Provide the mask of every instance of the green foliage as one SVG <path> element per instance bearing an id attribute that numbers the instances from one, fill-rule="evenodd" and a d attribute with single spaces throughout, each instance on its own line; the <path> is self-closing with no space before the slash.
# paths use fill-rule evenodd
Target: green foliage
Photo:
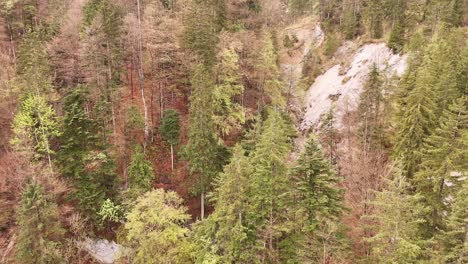
<path id="1" fill-rule="evenodd" d="M 145 192 L 151 190 L 152 186 L 152 182 L 155 178 L 154 175 L 152 165 L 147 159 L 146 161 L 142 148 L 139 146 L 137 146 L 133 153 L 131 162 L 128 169 L 129 186 L 131 191 L 136 194 L 140 194 Z"/>
<path id="2" fill-rule="evenodd" d="M 179 143 L 180 127 L 180 116 L 178 112 L 172 109 L 168 109 L 164 111 L 163 119 L 162 117 L 160 128 L 159 126 L 159 131 L 162 137 L 165 141 L 171 145 L 176 145 Z"/>
<path id="3" fill-rule="evenodd" d="M 397 115 L 398 116 L 397 129 L 397 140 L 395 148 L 395 154 L 399 156 L 404 163 L 404 169 L 411 178 L 420 163 L 422 146 L 425 139 L 436 129 L 437 119 L 442 113 L 443 109 L 447 108 L 450 102 L 458 96 L 459 92 L 457 82 L 458 74 L 456 57 L 459 52 L 454 40 L 437 39 L 425 49 L 421 65 L 414 71 L 408 71 L 400 85 L 403 90 Z"/>
<path id="4" fill-rule="evenodd" d="M 53 263 L 59 263 L 63 261 L 61 257 L 60 248 L 61 242 L 64 237 L 64 231 L 60 225 L 58 217 L 57 206 L 44 192 L 43 187 L 36 183 L 30 183 L 25 188 L 22 195 L 17 215 L 17 221 L 19 228 L 18 239 L 16 245 L 16 256 L 19 263 L 36 263 L 40 264 Z"/>
<path id="5" fill-rule="evenodd" d="M 60 137 L 61 148 L 58 152 L 57 159 L 58 160 L 57 164 L 64 175 L 71 177 L 77 177 L 82 171 L 83 167 L 82 160 L 87 151 L 102 147 L 102 139 L 98 137 L 97 132 L 98 128 L 96 123 L 85 110 L 88 94 L 88 90 L 86 86 L 78 85 L 64 98 L 64 103 L 63 108 L 64 112 L 62 133 Z"/>
<path id="6" fill-rule="evenodd" d="M 132 145 L 136 144 L 138 141 L 138 134 L 143 131 L 145 126 L 144 121 L 144 119 L 138 108 L 134 105 L 133 105 L 128 108 L 125 118 L 125 123 L 124 127 L 126 140 Z"/>
<path id="7" fill-rule="evenodd" d="M 359 122 L 359 132 L 365 151 L 370 151 L 380 149 L 385 143 L 383 127 L 383 109 L 384 105 L 383 88 L 383 82 L 376 65 L 373 65 L 371 72 L 370 72 L 366 83 L 360 96 L 360 101 L 358 106 Z"/>
<path id="8" fill-rule="evenodd" d="M 383 24 L 382 1 L 380 0 L 366 0 L 367 6 L 365 11 L 368 25 L 369 34 L 371 38 L 377 39 L 382 37 L 383 33 L 383 27 L 382 22 Z"/>
<path id="9" fill-rule="evenodd" d="M 288 180 L 287 173 L 286 159 L 291 147 L 291 142 L 290 138 L 293 134 L 291 126 L 279 112 L 269 109 L 267 118 L 263 124 L 262 131 L 257 140 L 256 148 L 250 159 L 253 170 L 248 179 L 249 188 L 247 196 L 249 206 L 249 210 L 247 216 L 248 225 L 253 227 L 255 231 L 255 245 L 257 249 L 257 258 L 265 258 L 265 261 L 277 261 L 279 257 L 279 251 L 278 244 L 286 233 L 291 229 L 287 214 L 283 210 L 290 201 L 289 195 L 291 186 Z"/>
<path id="10" fill-rule="evenodd" d="M 325 38 L 323 50 L 323 54 L 328 57 L 330 57 L 335 53 L 339 46 L 340 45 L 338 37 L 335 35 L 337 34 L 332 32 Z"/>
<path id="11" fill-rule="evenodd" d="M 50 145 L 50 140 L 60 135 L 60 133 L 54 110 L 47 102 L 44 97 L 37 95 L 30 94 L 25 97 L 21 103 L 20 107 L 13 121 L 13 130 L 14 136 L 11 142 L 17 150 L 23 151 L 27 150 L 31 145 L 34 152 L 34 157 L 37 159 L 48 157 L 50 162 L 50 155 L 54 154 L 54 152 Z"/>
<path id="12" fill-rule="evenodd" d="M 212 118 L 213 114 L 213 97 L 212 93 L 213 85 L 213 81 L 209 71 L 203 66 L 199 65 L 195 70 L 192 79 L 192 85 L 193 91 L 190 100 L 189 117 L 188 142 L 184 149 L 184 156 L 188 159 L 190 172 L 191 176 L 194 181 L 194 193 L 203 193 L 209 190 L 211 185 L 212 179 L 221 171 L 225 161 L 226 155 L 224 147 L 219 145 L 215 135 L 214 126 Z"/>
<path id="13" fill-rule="evenodd" d="M 113 195 L 115 191 L 114 187 L 116 179 L 114 162 L 110 157 L 106 151 L 106 140 L 103 136 L 102 129 L 95 120 L 89 117 L 90 113 L 86 112 L 85 109 L 87 103 L 88 89 L 86 86 L 79 85 L 72 90 L 65 98 L 63 107 L 64 113 L 62 134 L 60 138 L 61 147 L 58 153 L 57 162 L 60 170 L 63 175 L 70 178 L 75 187 L 72 196 L 77 200 L 79 209 L 93 220 L 98 221 L 97 213 L 105 199 Z"/>
<path id="14" fill-rule="evenodd" d="M 320 262 L 332 256 L 335 258 L 340 258 L 340 254 L 343 254 L 346 242 L 343 239 L 342 227 L 339 223 L 339 219 L 344 211 L 343 199 L 343 191 L 337 187 L 341 180 L 336 175 L 330 163 L 325 157 L 315 138 L 311 137 L 308 141 L 304 151 L 298 159 L 296 167 L 292 170 L 291 175 L 294 185 L 294 205 L 296 212 L 295 218 L 296 229 L 292 238 L 294 255 L 300 260 L 299 264 L 307 261 Z M 327 251 L 319 250 L 308 250 L 315 247 L 328 249 Z"/>
<path id="15" fill-rule="evenodd" d="M 231 158 L 230 163 L 225 166 L 223 171 L 216 180 L 214 185 L 215 189 L 210 196 L 213 202 L 215 210 L 208 218 L 196 224 L 194 230 L 193 239 L 196 245 L 194 255 L 196 259 L 196 263 L 206 263 L 209 259 L 213 259 L 214 263 L 252 263 L 255 255 L 252 246 L 252 241 L 248 241 L 250 234 L 247 226 L 246 215 L 248 209 L 247 204 L 248 175 L 251 173 L 252 169 L 251 165 L 242 148 L 237 144 L 233 150 L 233 155 Z"/>
<path id="16" fill-rule="evenodd" d="M 218 75 L 217 79 L 217 83 L 214 87 L 213 92 L 213 120 L 216 130 L 221 138 L 227 135 L 234 130 L 239 129 L 245 122 L 245 108 L 235 100 L 244 92 L 244 88 L 240 79 L 239 68 L 239 59 L 237 54 L 234 49 L 230 48 L 231 49 L 226 49 L 221 53 L 220 60 L 217 66 L 217 71 Z"/>
<path id="17" fill-rule="evenodd" d="M 402 21 L 398 20 L 397 20 L 392 29 L 387 44 L 389 48 L 391 48 L 394 53 L 398 53 L 399 52 L 403 49 L 404 43 L 404 26 Z"/>
<path id="18" fill-rule="evenodd" d="M 428 241 L 425 241 L 420 231 L 420 226 L 425 222 L 424 215 L 429 211 L 422 203 L 423 198 L 419 193 L 411 194 L 410 191 L 411 186 L 403 175 L 403 173 L 397 166 L 393 170 L 393 177 L 386 180 L 386 187 L 381 191 L 376 193 L 376 197 L 372 204 L 376 209 L 375 213 L 371 216 L 367 216 L 375 221 L 375 235 L 368 240 L 373 244 L 371 256 L 375 259 L 376 263 L 418 263 L 417 261 L 422 259 Z"/>
<path id="19" fill-rule="evenodd" d="M 312 0 L 293 0 L 288 2 L 291 9 L 294 13 L 298 15 L 305 14 L 312 12 L 315 2 Z"/>
<path id="20" fill-rule="evenodd" d="M 81 31 L 82 42 L 85 49 L 83 55 L 85 61 L 88 61 L 86 68 L 93 76 L 89 83 L 91 83 L 101 90 L 106 99 L 110 101 L 110 97 L 112 90 L 120 83 L 121 71 L 123 63 L 122 30 L 123 21 L 122 16 L 122 12 L 117 5 L 110 0 L 92 0 L 87 2 L 83 9 L 84 16 Z"/>
<path id="21" fill-rule="evenodd" d="M 112 198 L 116 193 L 117 176 L 115 172 L 115 164 L 113 160 L 105 151 L 101 152 L 92 151 L 86 154 L 81 161 L 83 168 L 74 180 L 75 190 L 72 195 L 73 198 L 77 200 L 78 208 L 93 221 L 98 222 L 99 218 L 98 213 L 102 205 L 107 198 Z"/>
<path id="22" fill-rule="evenodd" d="M 51 82 L 51 75 L 52 73 L 49 61 L 46 47 L 46 43 L 41 33 L 34 31 L 30 31 L 25 36 L 18 50 L 18 56 L 17 71 L 19 76 L 18 81 L 20 91 L 25 94 L 28 93 L 34 93 L 37 95 L 47 96 L 47 101 L 53 100 L 55 96 Z"/>
<path id="23" fill-rule="evenodd" d="M 343 191 L 337 187 L 340 180 L 336 175 L 329 162 L 324 156 L 316 140 L 312 136 L 309 140 L 295 167 L 292 172 L 292 176 L 294 180 L 297 200 L 296 204 L 306 215 L 306 222 L 304 228 L 309 231 L 314 231 L 318 226 L 320 220 L 328 219 L 329 220 L 337 220 L 343 211 Z"/>
<path id="24" fill-rule="evenodd" d="M 439 121 L 440 125 L 435 129 L 434 133 L 425 140 L 422 155 L 420 170 L 416 173 L 415 182 L 417 188 L 425 198 L 428 207 L 432 210 L 427 221 L 434 230 L 443 226 L 443 219 L 450 203 L 446 201 L 447 197 L 454 196 L 461 183 L 459 181 L 452 178 L 453 173 L 468 171 L 468 160 L 467 155 L 468 144 L 465 139 L 468 133 L 468 100 L 466 96 L 462 96 L 453 103 L 449 108 L 445 110 Z"/>
<path id="25" fill-rule="evenodd" d="M 351 4 L 350 2 L 345 2 L 348 4 L 344 4 L 344 8 L 342 16 L 342 33 L 344 34 L 344 38 L 348 40 L 353 39 L 359 33 L 360 21 L 360 13 L 356 9 L 356 5 L 355 3 Z"/>
<path id="26" fill-rule="evenodd" d="M 265 32 L 263 38 L 263 46 L 260 52 L 258 62 L 256 69 L 258 70 L 259 80 L 259 88 L 262 93 L 262 104 L 265 105 L 264 97 L 267 95 L 271 101 L 271 105 L 278 108 L 283 109 L 286 107 L 286 103 L 282 94 L 284 89 L 282 81 L 280 79 L 280 73 L 279 68 L 277 63 L 278 59 L 278 56 L 276 48 L 274 44 L 275 40 L 273 34 L 269 32 Z"/>
<path id="27" fill-rule="evenodd" d="M 102 222 L 118 222 L 121 218 L 122 214 L 122 210 L 121 206 L 114 204 L 110 199 L 106 199 L 102 205 L 98 213 L 100 217 Z"/>
<path id="28" fill-rule="evenodd" d="M 220 0 L 203 0 L 201 1 L 192 1 L 189 7 L 189 10 L 184 22 L 185 27 L 183 34 L 183 44 L 189 49 L 198 57 L 199 61 L 209 68 L 214 65 L 216 58 L 216 47 L 219 41 L 218 36 L 218 32 L 222 29 L 225 18 L 225 10 L 224 1 Z"/>
<path id="29" fill-rule="evenodd" d="M 453 203 L 450 214 L 449 213 L 447 224 L 447 230 L 443 234 L 443 240 L 445 243 L 445 253 L 444 255 L 446 263 L 466 263 L 468 260 L 468 243 L 467 239 L 468 233 L 468 229 L 466 228 L 468 216 L 468 195 L 468 181 L 465 179 L 461 185 L 460 190 L 455 194 Z"/>
<path id="30" fill-rule="evenodd" d="M 185 263 L 181 260 L 186 258 L 185 253 L 189 244 L 186 237 L 190 230 L 184 225 L 191 217 L 187 214 L 187 210 L 183 205 L 183 200 L 173 191 L 165 191 L 161 189 L 157 189 L 149 192 L 138 198 L 134 207 L 126 216 L 127 220 L 124 227 L 126 231 L 126 245 L 133 249 L 131 256 L 131 262 L 144 264 L 149 263 Z"/>

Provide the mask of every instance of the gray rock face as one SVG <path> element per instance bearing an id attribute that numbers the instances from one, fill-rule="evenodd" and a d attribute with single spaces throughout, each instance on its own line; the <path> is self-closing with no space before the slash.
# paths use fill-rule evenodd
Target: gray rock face
<path id="1" fill-rule="evenodd" d="M 379 70 L 389 77 L 395 75 L 400 76 L 405 72 L 407 65 L 407 56 L 394 55 L 385 43 L 375 43 L 373 44 L 367 44 L 361 47 L 352 55 L 349 67 L 345 67 L 338 64 L 332 67 L 323 74 L 317 77 L 312 85 L 307 92 L 304 102 L 305 107 L 305 111 L 300 128 L 302 130 L 314 129 L 320 122 L 321 117 L 333 107 L 334 109 L 338 127 L 340 127 L 343 114 L 347 111 L 356 109 L 359 102 L 359 97 L 363 87 L 367 80 L 372 66 L 375 64 Z M 341 49 L 343 53 L 350 52 L 345 49 Z"/>
<path id="2" fill-rule="evenodd" d="M 122 254 L 124 248 L 118 244 L 113 241 L 109 241 L 105 239 L 92 239 L 88 238 L 84 241 L 79 243 L 83 248 L 85 250 L 99 262 L 105 264 L 111 264 L 115 262 L 118 257 Z"/>

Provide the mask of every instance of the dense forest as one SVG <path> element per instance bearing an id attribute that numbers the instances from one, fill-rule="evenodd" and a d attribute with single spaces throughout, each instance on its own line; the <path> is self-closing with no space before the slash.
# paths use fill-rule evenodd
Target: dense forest
<path id="1" fill-rule="evenodd" d="M 165 264 L 294 263 L 329 264 L 347 263 L 468 264 L 468 0 L 0 0 L 0 263 L 158 263 Z"/>

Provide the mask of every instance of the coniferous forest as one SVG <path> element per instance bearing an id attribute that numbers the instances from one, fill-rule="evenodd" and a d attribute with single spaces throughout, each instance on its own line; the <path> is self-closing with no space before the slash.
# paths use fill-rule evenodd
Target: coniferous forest
<path id="1" fill-rule="evenodd" d="M 464 264 L 468 263 L 468 8 L 467 0 L 0 0 L 0 263 L 37 264 L 73 263 L 210 264 Z"/>

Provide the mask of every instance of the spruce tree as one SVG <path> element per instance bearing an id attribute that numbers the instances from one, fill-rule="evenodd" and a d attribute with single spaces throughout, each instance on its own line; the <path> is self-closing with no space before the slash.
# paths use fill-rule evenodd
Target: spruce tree
<path id="1" fill-rule="evenodd" d="M 454 263 L 459 264 L 468 262 L 468 230 L 467 226 L 468 212 L 468 181 L 465 179 L 461 185 L 460 189 L 454 196 L 454 200 L 447 222 L 447 230 L 441 235 L 444 243 L 445 253 L 444 255 L 446 263 Z"/>
<path id="2" fill-rule="evenodd" d="M 288 215 L 285 211 L 286 206 L 290 199 L 289 195 L 291 186 L 287 176 L 287 167 L 286 163 L 287 155 L 291 147 L 291 142 L 290 138 L 293 134 L 291 126 L 285 119 L 280 112 L 269 109 L 267 112 L 268 116 L 263 124 L 261 133 L 257 141 L 256 148 L 251 157 L 251 162 L 253 170 L 248 180 L 249 184 L 248 198 L 249 210 L 247 216 L 249 225 L 255 226 L 256 245 L 258 252 L 257 257 L 265 262 L 278 262 L 280 257 L 279 244 L 284 235 L 289 232 L 291 228 L 291 224 L 288 220 Z"/>
<path id="3" fill-rule="evenodd" d="M 201 217 L 204 218 L 205 196 L 206 192 L 210 190 L 212 181 L 217 174 L 221 171 L 225 161 L 226 155 L 224 147 L 219 145 L 216 137 L 212 118 L 213 114 L 213 100 L 212 96 L 213 82 L 210 71 L 206 69 L 203 65 L 198 65 L 194 72 L 192 79 L 192 87 L 193 91 L 190 100 L 189 117 L 188 142 L 184 149 L 184 153 L 189 162 L 190 175 L 194 184 L 194 193 L 201 195 Z"/>
<path id="4" fill-rule="evenodd" d="M 366 0 L 366 5 L 367 3 L 366 9 L 368 24 L 368 28 L 370 37 L 373 38 L 377 39 L 382 37 L 383 31 L 383 27 L 382 23 L 383 23 L 382 5 L 382 1 L 380 0 Z"/>
<path id="5" fill-rule="evenodd" d="M 468 100 L 465 95 L 458 99 L 445 111 L 440 119 L 440 126 L 425 140 L 422 154 L 421 169 L 416 175 L 415 182 L 417 188 L 426 199 L 427 204 L 432 210 L 428 220 L 433 232 L 444 226 L 444 215 L 448 207 L 447 197 L 453 196 L 458 188 L 459 181 L 451 175 L 468 170 L 466 152 L 468 145 L 465 138 L 468 131 Z"/>
<path id="6" fill-rule="evenodd" d="M 253 169 L 243 149 L 237 144 L 233 150 L 233 155 L 229 163 L 224 167 L 224 171 L 220 173 L 214 184 L 214 191 L 209 195 L 214 207 L 214 212 L 201 222 L 196 224 L 194 230 L 194 241 L 196 245 L 196 263 L 203 263 L 209 259 L 216 259 L 218 263 L 253 263 L 255 255 L 251 233 L 251 226 L 247 225 L 248 221 L 247 216 L 248 209 L 247 205 L 248 177 Z"/>
<path id="7" fill-rule="evenodd" d="M 165 191 L 162 189 L 156 189 L 148 192 L 138 198 L 134 207 L 126 216 L 127 220 L 124 226 L 125 232 L 125 245 L 131 249 L 129 256 L 132 263 L 144 264 L 149 263 L 163 264 L 170 263 L 187 263 L 183 259 L 187 257 L 187 248 L 190 246 L 185 236 L 190 232 L 185 223 L 191 218 L 187 213 L 187 209 L 183 205 L 183 200 L 173 191 Z"/>
<path id="8" fill-rule="evenodd" d="M 230 48 L 222 51 L 219 62 L 217 66 L 217 83 L 214 87 L 213 94 L 214 111 L 213 118 L 214 123 L 219 136 L 224 137 L 234 130 L 238 130 L 245 122 L 245 110 L 243 106 L 235 100 L 244 92 L 244 88 L 241 82 L 239 73 L 238 56 L 234 49 Z"/>
<path id="9" fill-rule="evenodd" d="M 258 62 L 256 66 L 259 76 L 258 75 L 259 89 L 262 94 L 262 98 L 260 103 L 264 106 L 266 104 L 265 97 L 268 96 L 271 102 L 271 105 L 280 109 L 285 109 L 286 105 L 283 95 L 283 85 L 280 79 L 280 73 L 279 68 L 277 63 L 278 57 L 276 49 L 274 45 L 274 37 L 270 32 L 265 32 L 263 38 L 263 46 L 260 52 Z"/>
<path id="10" fill-rule="evenodd" d="M 114 189 L 116 184 L 115 163 L 107 151 L 107 147 L 104 129 L 96 120 L 90 117 L 91 113 L 85 111 L 88 98 L 88 89 L 86 86 L 78 85 L 65 97 L 64 104 L 63 133 L 60 138 L 61 148 L 57 156 L 57 163 L 62 174 L 70 178 L 75 187 L 71 197 L 77 200 L 79 209 L 92 219 L 98 221 L 97 213 L 105 199 L 110 197 L 116 193 Z"/>
<path id="11" fill-rule="evenodd" d="M 378 149 L 383 143 L 383 129 L 382 118 L 383 120 L 382 111 L 384 103 L 383 92 L 383 83 L 376 65 L 373 65 L 366 84 L 363 89 L 362 93 L 360 95 L 360 101 L 358 107 L 358 113 L 360 117 L 359 132 L 362 143 L 364 147 L 364 151 L 368 152 L 374 149 Z"/>
<path id="12" fill-rule="evenodd" d="M 216 59 L 216 46 L 219 41 L 218 36 L 218 32 L 222 29 L 225 18 L 225 8 L 224 0 L 203 0 L 199 1 L 191 1 L 188 12 L 184 22 L 183 44 L 195 54 L 201 63 L 208 67 L 212 67 L 215 63 Z"/>
<path id="13" fill-rule="evenodd" d="M 416 263 L 421 260 L 425 249 L 429 245 L 421 232 L 421 226 L 425 221 L 424 216 L 427 212 L 428 208 L 424 206 L 423 199 L 420 193 L 411 194 L 411 186 L 397 165 L 392 172 L 392 177 L 385 180 L 385 185 L 384 189 L 376 193 L 375 199 L 372 203 L 376 210 L 372 215 L 366 216 L 375 221 L 375 235 L 368 240 L 372 243 L 371 259 L 377 263 Z"/>
<path id="14" fill-rule="evenodd" d="M 133 152 L 131 162 L 128 168 L 129 187 L 131 192 L 136 196 L 152 189 L 152 182 L 154 179 L 154 175 L 152 165 L 149 161 L 145 159 L 144 153 L 141 147 L 137 146 Z"/>
<path id="15" fill-rule="evenodd" d="M 171 152 L 171 165 L 172 171 L 174 168 L 174 145 L 177 145 L 179 141 L 180 127 L 180 118 L 179 113 L 174 110 L 170 109 L 164 111 L 163 119 L 161 120 L 161 124 L 159 128 L 160 133 L 163 138 L 166 142 L 170 144 Z"/>
<path id="16" fill-rule="evenodd" d="M 292 181 L 294 182 L 294 198 L 292 207 L 296 209 L 296 217 L 295 221 L 297 225 L 295 232 L 295 254 L 301 263 L 309 261 L 316 262 L 322 262 L 332 256 L 337 259 L 343 252 L 344 241 L 342 238 L 342 231 L 338 220 L 344 211 L 343 199 L 343 191 L 337 186 L 340 182 L 329 161 L 325 157 L 318 143 L 315 138 L 311 137 L 308 141 L 304 151 L 297 161 L 296 167 L 291 172 Z M 320 250 L 314 250 L 308 249 L 319 246 Z"/>
<path id="17" fill-rule="evenodd" d="M 32 182 L 26 186 L 21 197 L 20 206 L 17 215 L 17 221 L 19 228 L 18 239 L 16 245 L 16 256 L 19 263 L 43 264 L 50 263 L 59 263 L 63 260 L 60 251 L 61 241 L 63 241 L 65 232 L 60 225 L 57 206 L 45 193 L 43 187 L 37 183 Z"/>

